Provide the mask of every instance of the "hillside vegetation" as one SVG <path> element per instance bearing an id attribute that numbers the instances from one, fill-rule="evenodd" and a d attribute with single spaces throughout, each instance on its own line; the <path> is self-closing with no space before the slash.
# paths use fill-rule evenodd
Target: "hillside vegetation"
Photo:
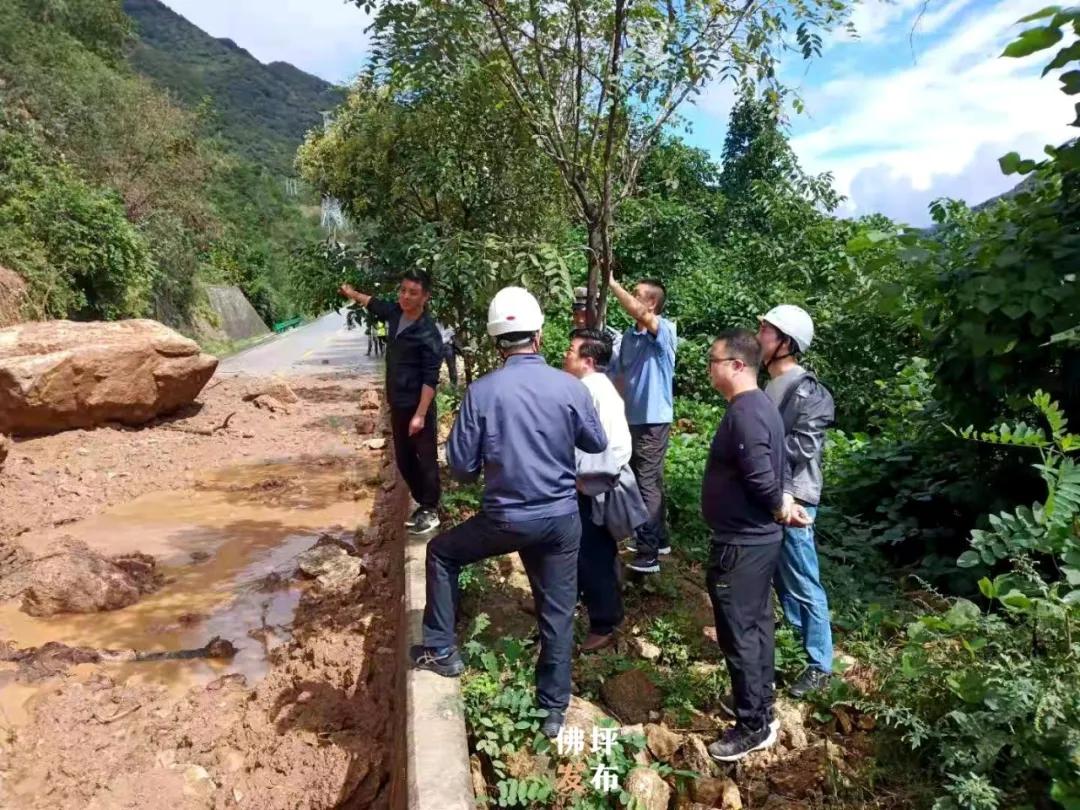
<path id="1" fill-rule="evenodd" d="M 292 253 L 321 238 L 316 224 L 300 205 L 314 201 L 287 195 L 281 164 L 303 133 L 302 112 L 310 123 L 319 119 L 316 103 L 304 111 L 302 99 L 316 96 L 315 80 L 285 67 L 258 68 L 291 77 L 283 86 L 310 86 L 311 95 L 290 91 L 296 117 L 289 135 L 253 128 L 248 157 L 231 150 L 227 138 L 217 136 L 228 116 L 221 112 L 211 118 L 202 102 L 184 105 L 132 69 L 125 56 L 134 44 L 134 25 L 117 0 L 72 0 L 63 3 L 15 0 L 0 5 L 0 264 L 19 274 L 28 286 L 23 317 L 111 318 L 149 316 L 191 332 L 205 304 L 198 281 L 239 284 L 267 322 L 303 312 L 294 281 Z M 270 99 L 262 108 L 267 119 L 275 101 Z M 157 50 L 160 65 L 167 62 L 165 51 Z"/>
<path id="2" fill-rule="evenodd" d="M 230 39 L 215 39 L 157 0 L 123 0 L 123 10 L 135 21 L 137 37 L 128 56 L 135 69 L 172 93 L 187 105 L 195 108 L 206 100 L 210 109 L 210 125 L 238 155 L 282 174 L 290 174 L 296 149 L 308 130 L 322 123 L 320 111 L 334 109 L 344 98 L 344 90 L 280 61 L 264 65 Z"/>

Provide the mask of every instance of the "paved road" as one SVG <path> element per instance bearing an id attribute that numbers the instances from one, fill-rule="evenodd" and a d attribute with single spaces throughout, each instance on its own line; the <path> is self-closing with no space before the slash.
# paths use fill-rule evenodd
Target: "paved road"
<path id="1" fill-rule="evenodd" d="M 360 327 L 348 331 L 343 313 L 331 312 L 311 323 L 283 334 L 223 360 L 219 365 L 217 373 L 227 375 L 245 374 L 258 376 L 281 375 L 288 376 L 322 374 L 369 374 L 375 378 L 382 375 L 382 360 L 366 356 L 367 338 Z"/>

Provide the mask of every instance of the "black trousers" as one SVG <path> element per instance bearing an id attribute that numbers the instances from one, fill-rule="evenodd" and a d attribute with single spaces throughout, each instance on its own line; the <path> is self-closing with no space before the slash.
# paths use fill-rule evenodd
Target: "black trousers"
<path id="1" fill-rule="evenodd" d="M 415 408 L 391 408 L 391 425 L 397 466 L 415 501 L 422 507 L 437 508 L 441 495 L 437 450 L 437 416 L 435 406 L 433 402 L 428 410 L 423 429 L 413 436 L 409 436 L 409 424 L 415 412 Z"/>
<path id="2" fill-rule="evenodd" d="M 458 376 L 456 358 L 456 352 L 453 344 L 444 344 L 443 349 L 443 354 L 444 360 L 447 366 L 448 380 L 452 386 L 457 387 L 458 383 Z"/>
<path id="3" fill-rule="evenodd" d="M 718 643 L 725 657 L 731 682 L 737 722 L 757 729 L 771 720 L 773 701 L 775 626 L 771 602 L 772 584 L 783 544 L 779 541 L 761 545 L 743 545 L 713 542 L 707 575 L 707 584 L 714 611 Z"/>
<path id="4" fill-rule="evenodd" d="M 581 527 L 579 514 L 512 522 L 495 521 L 482 512 L 435 538 L 427 545 L 426 566 L 426 601 L 423 623 L 423 643 L 425 647 L 447 647 L 456 644 L 454 628 L 459 604 L 458 576 L 463 565 L 517 551 L 529 577 L 535 605 L 540 639 L 540 650 L 536 670 L 537 703 L 541 708 L 562 711 L 568 706 L 571 694 L 571 667 L 573 643 L 573 621 L 577 600 L 577 562 Z"/>
<path id="5" fill-rule="evenodd" d="M 653 555 L 669 543 L 666 524 L 666 505 L 663 487 L 664 462 L 668 446 L 671 427 L 669 423 L 630 425 L 632 452 L 630 463 L 649 516 L 648 521 L 636 531 L 636 538 L 639 550 Z"/>
<path id="6" fill-rule="evenodd" d="M 580 597 L 588 613 L 590 632 L 600 635 L 610 634 L 622 623 L 624 615 L 619 577 L 619 565 L 617 544 L 606 527 L 594 525 L 591 517 L 592 503 L 590 498 L 579 495 L 579 508 L 582 526 L 580 548 L 578 556 L 578 585 Z"/>

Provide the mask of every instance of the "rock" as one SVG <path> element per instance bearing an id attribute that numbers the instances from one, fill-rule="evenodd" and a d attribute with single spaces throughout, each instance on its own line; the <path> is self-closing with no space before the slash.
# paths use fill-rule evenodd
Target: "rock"
<path id="1" fill-rule="evenodd" d="M 364 573 L 364 565 L 360 558 L 346 556 L 335 558 L 332 562 L 329 569 L 317 577 L 317 583 L 325 589 L 334 590 L 348 590 Z"/>
<path id="2" fill-rule="evenodd" d="M 657 760 L 666 763 L 670 763 L 675 753 L 683 744 L 685 740 L 683 736 L 663 726 L 651 723 L 645 726 L 645 733 L 648 749 Z"/>
<path id="3" fill-rule="evenodd" d="M 602 684 L 601 693 L 605 703 L 620 719 L 627 723 L 643 723 L 649 721 L 649 712 L 659 709 L 662 703 L 662 694 L 646 673 L 638 669 L 630 669 L 615 675 Z"/>
<path id="4" fill-rule="evenodd" d="M 288 385 L 284 380 L 274 379 L 254 382 L 242 396 L 243 401 L 254 401 L 261 397 L 269 397 L 283 404 L 294 404 L 300 401 L 299 397 Z"/>
<path id="5" fill-rule="evenodd" d="M 286 415 L 290 413 L 289 409 L 286 405 L 275 398 L 267 395 L 259 395 L 250 401 L 256 408 L 267 411 L 271 413 L 281 413 Z"/>
<path id="6" fill-rule="evenodd" d="M 585 733 L 587 741 L 591 740 L 591 729 L 595 726 L 611 723 L 617 725 L 611 717 L 599 706 L 576 696 L 572 695 L 566 712 L 564 716 L 564 725 L 571 728 L 581 728 Z"/>
<path id="7" fill-rule="evenodd" d="M 483 773 L 480 758 L 474 754 L 470 756 L 470 774 L 474 795 L 478 802 L 478 805 L 486 805 L 487 789 L 486 781 Z"/>
<path id="8" fill-rule="evenodd" d="M 355 555 L 357 552 L 355 547 L 341 537 L 326 533 L 321 534 L 312 548 L 317 548 L 325 546 L 335 546 L 343 550 L 350 555 Z"/>
<path id="9" fill-rule="evenodd" d="M 639 766 L 630 771 L 626 781 L 625 788 L 626 792 L 638 802 L 636 806 L 642 810 L 667 810 L 671 796 L 671 788 L 654 769 Z"/>
<path id="10" fill-rule="evenodd" d="M 216 755 L 221 768 L 228 773 L 236 773 L 243 769 L 245 764 L 245 757 L 242 752 L 234 748 L 225 748 L 218 751 Z"/>
<path id="11" fill-rule="evenodd" d="M 675 764 L 679 770 L 692 771 L 700 777 L 712 776 L 714 766 L 713 759 L 709 755 L 709 749 L 704 740 L 696 734 L 690 734 L 675 755 Z"/>
<path id="12" fill-rule="evenodd" d="M 356 431 L 358 434 L 367 435 L 376 432 L 378 425 L 378 421 L 376 416 L 368 414 L 363 414 L 355 418 Z"/>
<path id="13" fill-rule="evenodd" d="M 9 453 L 10 441 L 8 437 L 0 433 L 0 468 L 1 470 Z"/>
<path id="14" fill-rule="evenodd" d="M 805 748 L 789 757 L 782 767 L 771 768 L 768 772 L 768 783 L 773 793 L 778 793 L 790 800 L 801 800 L 817 794 L 825 783 L 828 769 L 828 750 L 824 745 Z"/>
<path id="15" fill-rule="evenodd" d="M 632 653 L 646 660 L 654 661 L 659 659 L 662 653 L 660 647 L 640 637 L 631 637 L 629 641 L 629 648 Z"/>
<path id="16" fill-rule="evenodd" d="M 723 810 L 742 810 L 743 806 L 740 791 L 737 784 L 732 779 L 726 779 L 719 806 Z"/>
<path id="17" fill-rule="evenodd" d="M 850 713 L 846 707 L 840 705 L 832 706 L 831 711 L 837 721 L 841 733 L 845 735 L 850 735 L 854 729 L 854 722 Z"/>
<path id="18" fill-rule="evenodd" d="M 316 578 L 333 570 L 337 562 L 350 556 L 345 550 L 335 545 L 318 545 L 302 553 L 297 558 L 297 563 L 302 573 L 311 578 Z"/>
<path id="19" fill-rule="evenodd" d="M 141 554 L 127 555 L 111 560 L 93 552 L 83 543 L 67 538 L 52 550 L 33 562 L 27 578 L 29 585 L 23 592 L 22 610 L 32 616 L 48 616 L 60 613 L 88 613 L 123 608 L 136 602 L 142 595 L 154 591 L 161 583 L 161 577 L 156 572 L 153 558 Z"/>
<path id="20" fill-rule="evenodd" d="M 380 450 L 386 447 L 386 438 L 374 438 L 366 441 L 362 444 L 365 448 L 373 450 Z"/>
<path id="21" fill-rule="evenodd" d="M 691 785 L 691 795 L 694 801 L 711 808 L 718 807 L 733 809 L 737 807 L 741 809 L 742 805 L 737 785 L 729 778 L 698 777 Z"/>
<path id="22" fill-rule="evenodd" d="M 216 369 L 217 359 L 201 351 L 196 343 L 153 320 L 129 320 L 125 321 L 79 323 L 67 321 L 28 322 L 0 330 L 0 433 L 43 434 L 74 428 L 91 428 L 111 421 L 136 426 L 192 403 Z"/>
<path id="23" fill-rule="evenodd" d="M 720 725 L 716 719 L 696 709 L 692 709 L 688 712 L 668 709 L 664 711 L 661 717 L 661 722 L 668 727 L 703 733 L 711 733 L 717 731 Z"/>
<path id="24" fill-rule="evenodd" d="M 774 705 L 775 716 L 780 722 L 779 742 L 792 751 L 798 751 L 808 746 L 808 738 L 805 726 L 804 716 L 801 708 L 785 699 L 778 696 Z"/>
<path id="25" fill-rule="evenodd" d="M 379 391 L 372 389 L 366 389 L 360 393 L 359 407 L 361 411 L 378 411 L 381 407 L 382 399 Z"/>
<path id="26" fill-rule="evenodd" d="M 174 767 L 181 769 L 184 780 L 183 792 L 185 796 L 201 799 L 209 799 L 212 793 L 216 790 L 216 786 L 206 769 L 197 765 L 179 765 Z"/>

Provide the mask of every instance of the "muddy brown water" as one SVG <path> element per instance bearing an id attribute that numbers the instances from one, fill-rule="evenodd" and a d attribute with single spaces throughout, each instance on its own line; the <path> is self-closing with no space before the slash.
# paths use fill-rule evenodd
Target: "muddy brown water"
<path id="1" fill-rule="evenodd" d="M 68 677 L 83 677 L 103 666 L 116 681 L 129 680 L 165 685 L 179 693 L 224 674 L 241 673 L 251 684 L 267 672 L 269 651 L 290 638 L 291 622 L 305 584 L 293 578 L 297 556 L 314 544 L 323 532 L 348 536 L 366 524 L 374 495 L 363 483 L 376 473 L 375 462 L 351 457 L 307 459 L 231 467 L 203 475 L 192 488 L 151 493 L 86 520 L 63 527 L 63 533 L 85 541 L 93 549 L 109 555 L 137 551 L 154 554 L 167 581 L 161 589 L 125 609 L 95 614 L 69 614 L 37 619 L 21 612 L 17 601 L 0 604 L 0 639 L 13 641 L 18 647 L 37 646 L 52 640 L 78 646 L 155 652 L 199 648 L 216 635 L 234 642 L 239 652 L 230 662 L 195 659 L 73 667 Z M 0 723 L 11 726 L 23 725 L 33 701 L 56 685 L 49 682 L 29 685 L 13 683 L 13 667 L 0 663 Z"/>

